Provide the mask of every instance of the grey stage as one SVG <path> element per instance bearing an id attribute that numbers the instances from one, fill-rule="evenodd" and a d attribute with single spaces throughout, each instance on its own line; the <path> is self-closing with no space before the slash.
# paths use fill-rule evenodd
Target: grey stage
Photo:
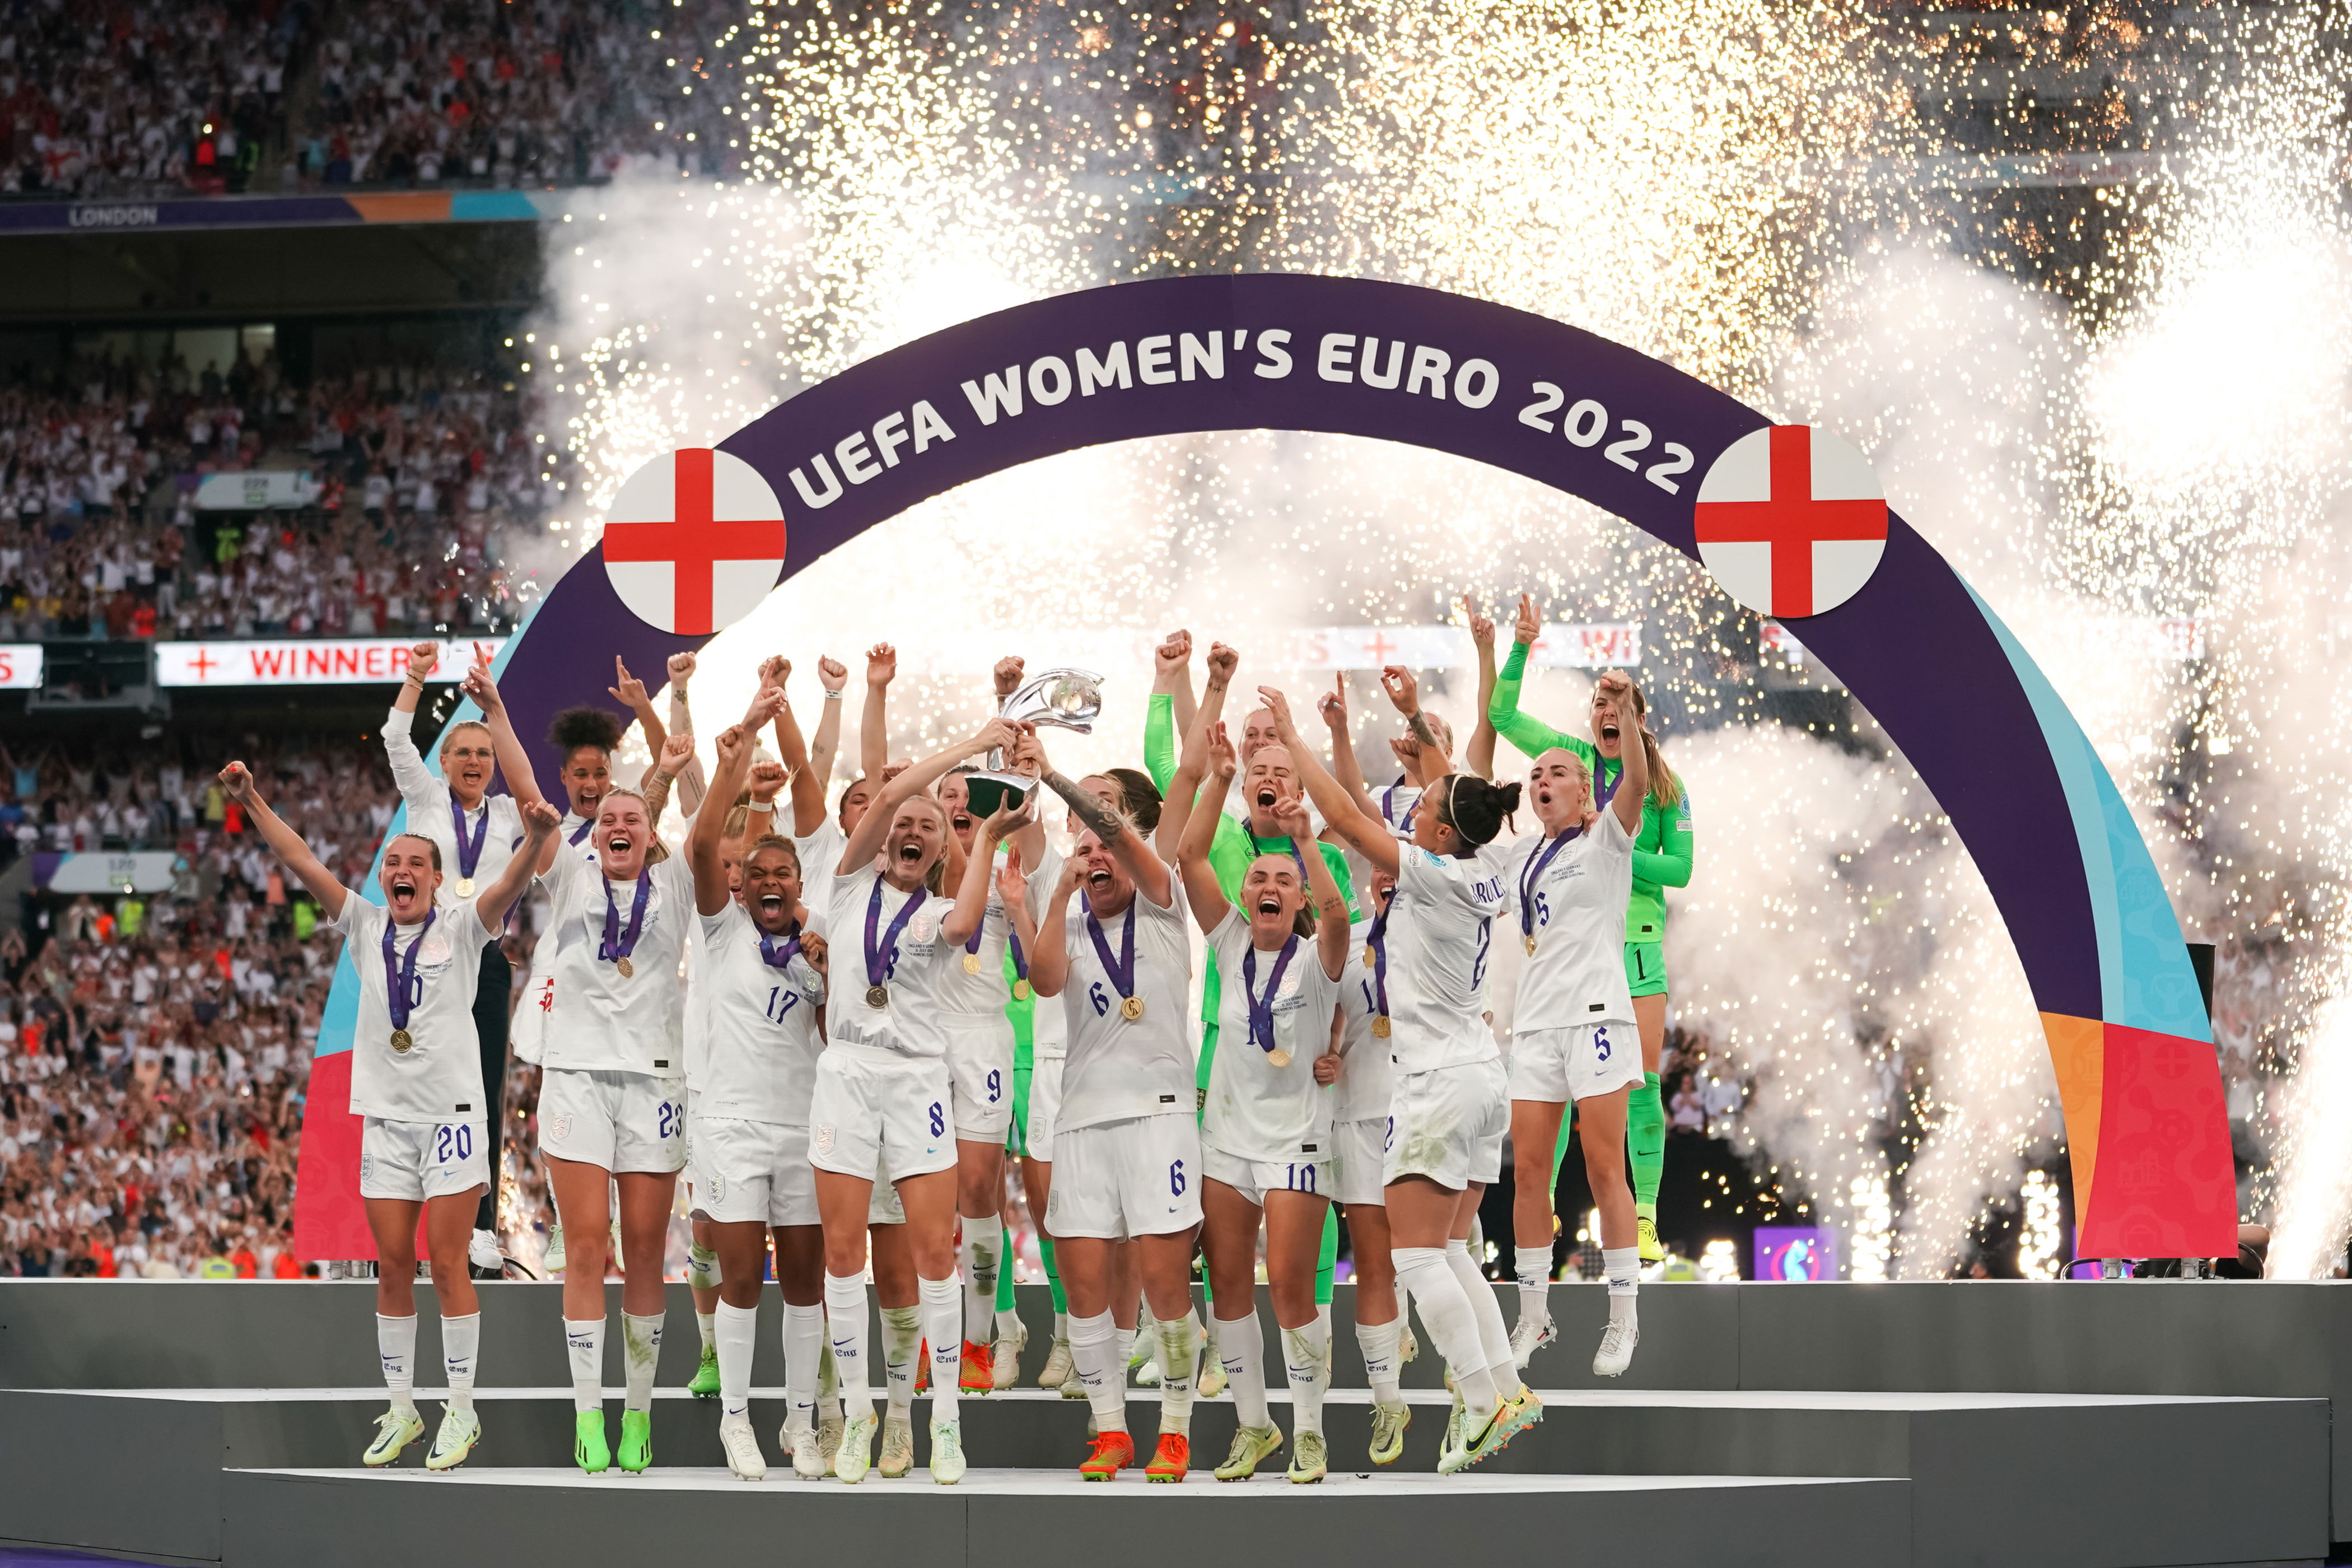
<path id="1" fill-rule="evenodd" d="M 1247 1487 L 1215 1487 L 1206 1476 L 1233 1431 L 1230 1397 L 1198 1408 L 1192 1484 L 1081 1489 L 1069 1478 L 1084 1446 L 1084 1407 L 1031 1389 L 963 1403 L 971 1478 L 952 1492 L 915 1478 L 853 1489 L 795 1481 L 775 1450 L 776 1324 L 764 1324 L 753 1407 L 773 1468 L 758 1488 L 724 1475 L 709 1405 L 668 1393 L 656 1402 L 656 1472 L 589 1480 L 559 1465 L 569 1452 L 570 1402 L 554 1286 L 485 1287 L 481 1450 L 458 1477 L 399 1474 L 362 1474 L 353 1461 L 383 1399 L 373 1357 L 372 1285 L 10 1280 L 0 1293 L 0 1540 L 81 1546 L 165 1560 L 247 1563 L 387 1560 L 428 1537 L 449 1561 L 572 1562 L 585 1550 L 694 1539 L 772 1551 L 871 1529 L 865 1510 L 919 1509 L 975 1563 L 1054 1561 L 1062 1542 L 1102 1540 L 1041 1521 L 1115 1507 L 1122 1560 L 1197 1562 L 1205 1531 L 1241 1561 L 1398 1562 L 1461 1542 L 1644 1562 L 2093 1564 L 2316 1562 L 2352 1530 L 2351 1456 L 2330 1453 L 2338 1345 L 2352 1345 L 2352 1286 L 2244 1282 L 1650 1287 L 1642 1293 L 1643 1341 L 1631 1377 L 1599 1388 L 1588 1367 L 1606 1303 L 1593 1286 L 1554 1290 L 1563 1337 L 1529 1368 L 1549 1416 L 1475 1475 L 1441 1483 L 1428 1474 L 1446 1408 L 1432 1354 L 1408 1368 L 1416 1416 L 1401 1465 L 1360 1480 L 1368 1416 L 1344 1285 L 1339 1291 L 1332 1479 L 1316 1489 L 1283 1485 L 1276 1458 Z M 661 1381 L 673 1390 L 691 1374 L 697 1344 L 688 1297 L 675 1289 Z M 1023 1289 L 1034 1374 L 1050 1331 L 1045 1291 Z M 430 1292 L 420 1289 L 419 1368 L 438 1364 Z M 1135 1390 L 1130 1422 L 1148 1451 L 1158 1395 Z"/>

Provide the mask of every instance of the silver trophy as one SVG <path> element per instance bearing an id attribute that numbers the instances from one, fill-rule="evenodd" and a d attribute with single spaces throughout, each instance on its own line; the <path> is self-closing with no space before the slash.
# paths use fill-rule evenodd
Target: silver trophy
<path id="1" fill-rule="evenodd" d="M 1056 668 L 1030 678 L 1002 702 L 999 715 L 1008 721 L 1089 733 L 1102 708 L 1102 676 L 1075 668 Z M 974 816 L 985 818 L 1006 801 L 1017 808 L 1035 780 L 1029 775 L 1006 771 L 1003 749 L 991 749 L 986 769 L 966 775 L 967 808 Z"/>

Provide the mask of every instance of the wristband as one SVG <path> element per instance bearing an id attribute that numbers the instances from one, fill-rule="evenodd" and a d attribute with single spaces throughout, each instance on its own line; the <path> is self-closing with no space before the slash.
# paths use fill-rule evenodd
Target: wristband
<path id="1" fill-rule="evenodd" d="M 839 701 L 843 700 L 845 695 L 845 690 L 826 689 L 824 693 L 824 701 Z"/>

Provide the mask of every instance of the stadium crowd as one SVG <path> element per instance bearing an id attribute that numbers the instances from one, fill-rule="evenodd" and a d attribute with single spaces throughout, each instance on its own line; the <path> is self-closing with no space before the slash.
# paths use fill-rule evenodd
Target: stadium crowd
<path id="1" fill-rule="evenodd" d="M 522 584 L 514 564 L 570 475 L 568 458 L 532 436 L 537 400 L 475 372 L 359 373 L 292 386 L 267 354 L 193 374 L 177 363 L 154 376 L 108 358 L 82 363 L 47 384 L 27 380 L 0 395 L 0 641 L 93 637 L 399 634 L 428 627 L 494 628 L 512 616 Z M 310 473 L 316 494 L 310 504 L 266 513 L 197 511 L 194 492 L 205 474 L 247 470 L 265 463 Z"/>

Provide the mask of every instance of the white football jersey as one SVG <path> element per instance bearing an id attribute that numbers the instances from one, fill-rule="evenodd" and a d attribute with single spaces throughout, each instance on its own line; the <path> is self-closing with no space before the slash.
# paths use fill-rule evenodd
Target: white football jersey
<path id="1" fill-rule="evenodd" d="M 943 939 L 943 923 L 954 909 L 954 900 L 919 887 L 909 893 L 889 886 L 878 870 L 835 878 L 824 929 L 838 937 L 832 942 L 828 967 L 834 982 L 826 1018 L 828 1037 L 834 1044 L 919 1058 L 943 1058 L 946 1047 L 945 983 L 950 970 L 960 971 L 962 950 Z M 867 915 L 877 887 L 881 897 L 874 927 L 880 973 L 869 977 L 865 945 Z M 913 906 L 895 944 L 885 942 L 893 924 L 911 902 Z M 876 1008 L 866 998 L 877 978 L 886 994 L 885 1005 Z"/>
<path id="2" fill-rule="evenodd" d="M 704 941 L 698 998 L 706 1011 L 707 1044 L 698 1076 L 690 1080 L 698 1114 L 795 1126 L 807 1126 L 818 1058 L 824 1047 L 817 1013 L 826 1001 L 826 984 L 790 938 L 771 938 L 764 952 L 760 931 L 747 909 L 731 901 L 719 914 L 698 917 Z M 768 950 L 787 958 L 782 968 L 770 963 Z M 807 930 L 822 934 L 814 919 Z"/>
<path id="3" fill-rule="evenodd" d="M 1238 906 L 1232 906 L 1208 939 L 1221 976 L 1218 1040 L 1200 1131 L 1203 1144 L 1244 1160 L 1297 1162 L 1328 1157 L 1335 1090 L 1315 1083 L 1313 1060 L 1329 1050 L 1338 983 L 1326 976 L 1314 938 L 1297 937 L 1276 987 L 1274 973 L 1281 952 L 1255 951 L 1249 921 Z M 1251 968 L 1257 997 L 1272 1006 L 1272 1048 L 1253 1037 L 1250 1018 Z M 1272 1051 L 1287 1053 L 1286 1065 L 1274 1066 Z"/>
<path id="4" fill-rule="evenodd" d="M 474 900 L 436 907 L 431 922 L 394 928 L 394 963 L 404 968 L 412 949 L 416 959 L 405 1029 L 411 1047 L 405 1052 L 394 1049 L 383 939 L 390 919 L 388 910 L 350 891 L 333 928 L 345 934 L 347 951 L 360 977 L 350 1100 L 351 1112 L 393 1121 L 422 1123 L 488 1122 L 488 1112 L 473 1008 L 480 979 L 481 948 L 497 938 L 478 919 Z"/>
<path id="5" fill-rule="evenodd" d="M 1389 1116 L 1393 1075 L 1389 1039 L 1373 1036 L 1374 1018 L 1383 1015 L 1381 1000 L 1386 969 L 1364 963 L 1376 921 L 1365 920 L 1352 927 L 1349 964 L 1338 984 L 1339 1000 L 1344 1020 L 1342 1041 L 1344 1063 L 1337 1087 L 1332 1120 L 1339 1123 Z M 1381 946 L 1387 948 L 1387 933 L 1383 929 Z"/>
<path id="6" fill-rule="evenodd" d="M 998 892 L 994 867 L 988 873 L 988 912 L 981 915 L 981 929 L 957 952 L 940 979 L 940 997 L 952 1016 L 968 1020 L 1004 1016 L 1004 1004 L 1012 1001 L 1012 989 L 1004 981 L 1004 946 L 1012 933 L 1012 918 L 1004 910 L 1004 896 Z M 1004 865 L 1004 847 L 997 843 L 997 865 Z"/>
<path id="7" fill-rule="evenodd" d="M 1393 837 L 1403 840 L 1411 837 L 1423 794 L 1421 787 L 1411 783 L 1404 774 L 1401 774 L 1389 784 L 1368 792 L 1384 824 Z"/>
<path id="8" fill-rule="evenodd" d="M 1163 910 L 1138 889 L 1128 911 L 1101 921 L 1103 938 L 1115 961 L 1121 955 L 1129 914 L 1134 917 L 1133 994 L 1144 1002 L 1143 1016 L 1129 1021 L 1122 1012 L 1121 998 L 1090 937 L 1082 894 L 1073 899 L 1065 912 L 1062 938 L 1069 963 L 1060 1001 L 1068 1037 L 1055 1129 L 1065 1131 L 1128 1119 L 1195 1109 L 1194 1061 L 1190 1026 L 1191 956 L 1187 906 L 1181 879 L 1171 869 L 1171 904 Z"/>
<path id="9" fill-rule="evenodd" d="M 1514 1032 L 1609 1022 L 1633 1023 L 1624 958 L 1625 926 L 1632 883 L 1633 838 L 1612 808 L 1601 812 L 1591 828 L 1564 843 L 1537 872 L 1549 841 L 1541 833 L 1527 836 L 1510 846 L 1506 889 L 1513 913 L 1499 922 L 1514 941 L 1532 935 L 1538 946 L 1520 969 L 1513 1018 Z"/>
<path id="10" fill-rule="evenodd" d="M 652 886 L 626 978 L 614 963 L 599 957 L 609 902 L 620 931 L 627 928 L 640 882 L 613 882 L 583 857 L 558 852 L 543 879 L 551 889 L 551 926 L 540 942 L 554 944 L 553 1004 L 545 1022 L 545 1067 L 575 1070 L 621 1071 L 678 1079 L 685 1077 L 685 959 L 691 923 L 698 918 L 691 874 L 682 856 L 674 855 L 644 869 Z"/>
<path id="11" fill-rule="evenodd" d="M 1483 941 L 1492 940 L 1480 927 L 1507 907 L 1506 879 L 1499 866 L 1477 858 L 1456 859 L 1408 844 L 1401 847 L 1399 878 L 1387 927 L 1388 984 L 1392 1027 L 1389 1043 L 1395 1071 L 1403 1076 L 1498 1058 L 1492 1030 L 1479 1015 L 1478 997 Z"/>
<path id="12" fill-rule="evenodd" d="M 814 912 L 830 911 L 837 865 L 846 846 L 846 836 L 839 825 L 837 816 L 828 815 L 818 827 L 806 836 L 796 836 L 793 840 L 800 858 L 804 906 Z"/>

